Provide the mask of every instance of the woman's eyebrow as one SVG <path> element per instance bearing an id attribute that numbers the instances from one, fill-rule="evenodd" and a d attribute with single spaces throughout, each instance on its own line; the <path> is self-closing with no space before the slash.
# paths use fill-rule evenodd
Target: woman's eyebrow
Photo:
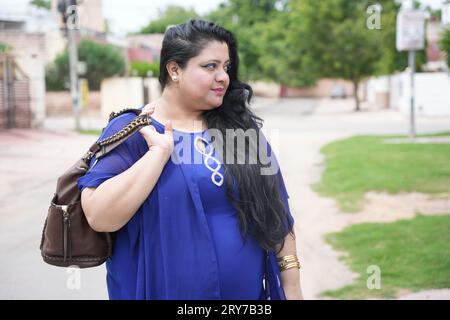
<path id="1" fill-rule="evenodd" d="M 221 63 L 221 61 L 216 59 L 210 59 L 212 60 L 207 60 L 210 61 L 218 63 Z M 230 59 L 229 59 L 225 61 L 225 63 L 230 62 Z"/>

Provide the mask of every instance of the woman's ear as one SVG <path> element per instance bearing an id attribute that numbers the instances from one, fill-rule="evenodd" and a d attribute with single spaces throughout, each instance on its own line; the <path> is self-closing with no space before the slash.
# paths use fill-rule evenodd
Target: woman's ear
<path id="1" fill-rule="evenodd" d="M 169 61 L 171 62 L 167 63 L 166 67 L 169 77 L 173 80 L 171 81 L 177 82 L 179 79 L 180 73 L 180 69 L 178 65 L 175 61 Z"/>

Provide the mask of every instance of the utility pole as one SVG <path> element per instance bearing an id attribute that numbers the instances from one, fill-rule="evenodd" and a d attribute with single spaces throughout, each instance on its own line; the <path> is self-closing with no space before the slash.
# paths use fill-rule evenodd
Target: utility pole
<path id="1" fill-rule="evenodd" d="M 397 16 L 396 45 L 398 51 L 408 51 L 408 56 L 410 76 L 410 113 L 409 138 L 414 139 L 416 135 L 415 120 L 415 91 L 414 80 L 416 63 L 415 62 L 415 51 L 424 49 L 425 29 L 425 16 L 423 12 L 419 10 L 415 10 L 411 0 L 406 0 L 402 2 L 402 6 Z"/>
<path id="2" fill-rule="evenodd" d="M 415 93 L 414 79 L 416 63 L 415 58 L 415 50 L 410 50 L 408 53 L 408 57 L 410 73 L 410 88 L 411 92 L 410 99 L 410 127 L 409 136 L 412 140 L 416 137 L 415 122 L 415 96 L 414 91 Z"/>
<path id="3" fill-rule="evenodd" d="M 78 19 L 77 0 L 59 0 L 58 9 L 63 17 L 67 34 L 68 42 L 69 63 L 70 73 L 70 89 L 72 101 L 72 109 L 75 116 L 75 129 L 80 131 L 80 100 L 78 74 L 78 58 L 77 45 L 78 23 Z"/>

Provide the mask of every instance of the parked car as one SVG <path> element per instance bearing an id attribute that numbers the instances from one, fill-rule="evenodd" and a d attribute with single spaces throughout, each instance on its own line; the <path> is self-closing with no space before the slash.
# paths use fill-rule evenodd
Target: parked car
<path id="1" fill-rule="evenodd" d="M 330 96 L 333 99 L 342 99 L 346 98 L 346 94 L 345 89 L 342 85 L 337 85 L 332 88 Z"/>

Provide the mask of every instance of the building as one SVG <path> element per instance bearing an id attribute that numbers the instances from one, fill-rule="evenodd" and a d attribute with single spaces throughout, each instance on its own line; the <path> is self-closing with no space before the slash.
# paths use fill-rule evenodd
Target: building
<path id="1" fill-rule="evenodd" d="M 449 70 L 446 63 L 445 54 L 439 47 L 439 40 L 444 29 L 444 28 L 441 22 L 432 17 L 427 23 L 426 32 L 427 46 L 426 50 L 427 62 L 423 67 L 424 71 L 431 72 L 445 72 Z"/>
<path id="2" fill-rule="evenodd" d="M 78 14 L 78 18 L 79 28 L 88 31 L 101 34 L 105 32 L 105 20 L 103 16 L 102 5 L 103 0 L 90 0 L 88 1 L 81 1 L 77 4 Z M 56 15 L 60 16 L 60 13 L 58 11 L 58 2 L 61 0 L 51 0 L 51 12 Z M 62 30 L 64 26 L 62 19 L 59 19 L 59 26 Z"/>
<path id="3" fill-rule="evenodd" d="M 0 117 L 6 117 L 12 114 L 21 114 L 30 119 L 21 119 L 17 125 L 23 127 L 23 123 L 27 123 L 32 127 L 40 127 L 45 117 L 45 65 L 52 60 L 65 46 L 64 40 L 60 33 L 57 25 L 58 17 L 51 11 L 35 7 L 25 2 L 9 0 L 0 0 L 0 42 L 10 47 L 8 58 L 3 58 L 3 66 L 8 62 L 10 70 L 20 70 L 20 77 L 15 80 L 21 81 L 20 88 L 8 87 L 13 84 L 15 77 L 11 77 L 7 81 L 2 78 L 3 92 L 10 92 L 3 95 L 0 108 Z M 15 121 L 3 119 L 2 123 L 9 123 L 9 127 L 14 125 Z M 25 91 L 23 81 L 27 82 Z M 16 102 L 21 101 L 20 106 Z M 22 109 L 27 108 L 29 112 Z"/>
<path id="4" fill-rule="evenodd" d="M 159 61 L 160 53 L 162 45 L 164 34 L 141 34 L 139 35 L 133 35 L 127 36 L 128 48 L 128 57 L 129 61 L 143 61 L 151 63 L 154 62 Z"/>

